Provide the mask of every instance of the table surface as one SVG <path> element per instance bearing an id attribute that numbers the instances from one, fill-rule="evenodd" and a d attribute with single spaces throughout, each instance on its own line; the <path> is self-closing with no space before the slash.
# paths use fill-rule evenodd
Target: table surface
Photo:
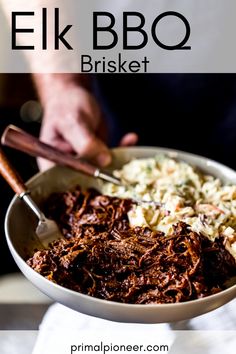
<path id="1" fill-rule="evenodd" d="M 4 275 L 0 277 L 0 342 L 1 354 L 17 353 L 18 354 L 31 354 L 37 338 L 39 326 L 49 306 L 51 305 L 52 301 L 38 290 L 20 273 Z"/>

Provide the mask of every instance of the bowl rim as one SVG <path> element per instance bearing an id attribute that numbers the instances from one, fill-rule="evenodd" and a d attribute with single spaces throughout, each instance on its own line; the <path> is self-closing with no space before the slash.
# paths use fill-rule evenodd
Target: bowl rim
<path id="1" fill-rule="evenodd" d="M 157 304 L 140 304 L 124 303 L 116 301 L 112 301 L 95 297 L 78 292 L 62 286 L 49 280 L 31 268 L 16 250 L 11 240 L 9 229 L 10 215 L 17 199 L 19 198 L 15 195 L 12 199 L 7 209 L 4 223 L 5 235 L 9 249 L 14 256 L 16 258 L 27 267 L 28 271 L 37 278 L 43 281 L 47 282 L 47 284 L 59 290 L 69 294 L 98 304 L 125 308 L 129 307 L 135 310 L 159 308 L 166 309 L 170 309 L 185 306 L 190 306 L 194 303 L 199 305 L 211 300 L 213 301 L 236 290 L 236 284 L 215 294 L 210 295 L 200 298 L 182 302 Z M 158 150 L 161 152 L 173 154 L 174 159 L 177 154 L 204 160 L 208 166 L 208 163 L 213 164 L 221 168 L 225 169 L 229 172 L 235 174 L 236 179 L 236 171 L 229 167 L 219 162 L 203 156 L 179 150 L 162 147 L 144 146 L 136 146 L 134 147 L 118 147 L 110 150 L 114 153 L 118 151 L 127 150 Z M 31 184 L 46 172 L 57 168 L 57 166 L 52 166 L 49 170 L 41 172 L 39 172 L 33 176 L 26 182 L 26 186 Z"/>

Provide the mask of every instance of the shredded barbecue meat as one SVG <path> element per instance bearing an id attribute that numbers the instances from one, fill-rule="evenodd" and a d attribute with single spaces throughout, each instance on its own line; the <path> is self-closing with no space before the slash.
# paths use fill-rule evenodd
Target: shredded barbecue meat
<path id="1" fill-rule="evenodd" d="M 96 191 L 91 189 L 83 193 L 79 187 L 73 192 L 69 192 L 53 195 L 48 201 L 46 208 L 47 214 L 52 218 L 57 221 L 65 237 L 54 242 L 49 250 L 39 250 L 27 262 L 33 269 L 48 279 L 67 288 L 86 294 L 103 299 L 126 303 L 145 304 L 153 304 L 181 302 L 195 299 L 219 292 L 224 289 L 224 282 L 236 274 L 236 264 L 234 259 L 225 248 L 220 238 L 213 242 L 209 241 L 206 237 L 191 231 L 189 226 L 182 222 L 175 225 L 174 234 L 168 235 L 140 227 L 130 228 L 127 213 L 133 203 L 129 200 L 123 200 L 118 198 L 101 195 Z"/>

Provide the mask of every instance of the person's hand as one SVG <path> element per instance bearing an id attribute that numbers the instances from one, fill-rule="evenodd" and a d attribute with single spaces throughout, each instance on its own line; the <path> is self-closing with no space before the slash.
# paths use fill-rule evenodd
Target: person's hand
<path id="1" fill-rule="evenodd" d="M 61 79 L 60 84 L 52 85 L 51 90 L 49 85 L 43 85 L 48 93 L 44 92 L 42 101 L 44 108 L 44 114 L 40 137 L 42 141 L 50 145 L 54 146 L 63 151 L 77 154 L 81 157 L 85 158 L 102 167 L 108 165 L 111 161 L 111 155 L 109 149 L 105 143 L 106 129 L 102 118 L 102 114 L 97 102 L 87 89 L 75 82 L 67 81 L 65 76 L 58 76 L 57 81 Z M 137 141 L 137 135 L 134 133 L 129 133 L 124 136 L 121 141 L 121 146 L 134 145 Z M 38 160 L 41 171 L 51 167 L 52 163 L 43 159 Z"/>

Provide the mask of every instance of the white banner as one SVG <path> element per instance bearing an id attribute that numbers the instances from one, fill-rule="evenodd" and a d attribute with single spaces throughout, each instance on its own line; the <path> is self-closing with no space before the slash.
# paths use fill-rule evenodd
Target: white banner
<path id="1" fill-rule="evenodd" d="M 187 73 L 191 72 L 200 73 L 221 73 L 236 72 L 236 43 L 235 39 L 236 27 L 235 15 L 236 11 L 236 0 L 145 0 L 89 0 L 31 0 L 1 0 L 2 7 L 0 17 L 1 22 L 0 43 L 1 54 L 0 63 L 0 72 L 60 72 L 109 73 L 164 73 Z"/>
<path id="2" fill-rule="evenodd" d="M 111 329 L 106 331 L 99 330 L 93 331 L 84 329 L 82 330 L 52 330 L 48 329 L 43 335 L 34 331 L 0 331 L 0 342 L 1 354 L 8 354 L 12 353 L 19 354 L 94 354 L 96 353 L 101 354 L 127 353 L 134 354 L 148 353 L 153 354 L 158 353 L 181 354 L 185 353 L 194 354 L 231 354 L 235 352 L 236 338 L 236 331 L 165 331 L 156 329 L 150 326 L 150 331 L 143 331 L 142 327 L 138 328 L 137 324 L 134 330 L 129 329 L 125 331 Z"/>

